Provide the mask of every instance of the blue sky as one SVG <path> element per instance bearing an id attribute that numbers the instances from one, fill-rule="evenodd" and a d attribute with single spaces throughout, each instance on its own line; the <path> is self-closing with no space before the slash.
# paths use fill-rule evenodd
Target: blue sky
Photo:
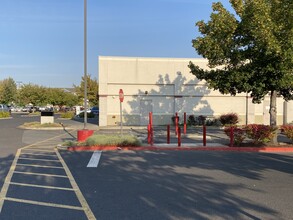
<path id="1" fill-rule="evenodd" d="M 0 80 L 11 77 L 17 82 L 30 83 L 51 87 L 70 87 L 74 84 L 79 84 L 82 76 L 84 67 L 83 52 L 83 0 L 0 0 Z M 187 58 L 198 57 L 190 41 L 198 36 L 195 22 L 202 19 L 207 21 L 212 11 L 211 7 L 213 0 L 87 0 L 87 15 L 88 73 L 94 77 L 98 78 L 98 56 L 121 56 L 144 57 L 170 57 Z M 225 7 L 230 7 L 229 0 L 221 0 Z"/>

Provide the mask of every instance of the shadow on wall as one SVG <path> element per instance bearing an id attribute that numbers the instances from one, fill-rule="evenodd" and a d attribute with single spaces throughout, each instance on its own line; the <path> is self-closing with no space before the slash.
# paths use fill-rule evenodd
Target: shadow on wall
<path id="1" fill-rule="evenodd" d="M 182 76 L 181 74 L 177 74 L 177 77 L 171 82 L 169 74 L 162 75 L 160 74 L 156 83 L 152 85 L 147 85 L 146 88 L 151 88 L 147 90 L 140 88 L 136 94 L 132 96 L 132 100 L 128 102 L 131 112 L 123 111 L 125 124 L 132 125 L 147 125 L 149 118 L 149 111 L 153 112 L 154 122 L 155 125 L 168 124 L 172 123 L 172 117 L 177 111 L 180 118 L 180 122 L 183 122 L 183 115 L 185 111 L 187 115 L 213 115 L 214 112 L 211 108 L 207 100 L 202 99 L 204 96 L 210 93 L 210 91 L 205 84 L 199 84 L 199 80 L 196 79 L 187 81 L 186 77 Z M 145 85 L 141 85 L 143 88 Z"/>

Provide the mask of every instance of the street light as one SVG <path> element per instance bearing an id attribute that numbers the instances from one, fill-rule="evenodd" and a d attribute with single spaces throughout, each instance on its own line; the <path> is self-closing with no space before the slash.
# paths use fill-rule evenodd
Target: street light
<path id="1" fill-rule="evenodd" d="M 84 0 L 84 129 L 86 129 L 87 123 L 87 0 Z"/>

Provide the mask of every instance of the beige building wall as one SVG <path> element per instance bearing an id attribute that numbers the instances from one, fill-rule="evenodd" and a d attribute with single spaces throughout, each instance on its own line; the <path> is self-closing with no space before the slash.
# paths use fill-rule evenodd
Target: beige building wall
<path id="1" fill-rule="evenodd" d="M 250 123 L 269 123 L 269 117 L 268 112 L 269 100 L 268 96 L 261 104 L 252 104 L 251 99 L 244 94 L 238 94 L 237 96 L 223 95 L 216 91 L 208 89 L 204 81 L 200 81 L 191 74 L 188 65 L 190 61 L 206 69 L 208 68 L 206 59 L 182 58 L 146 58 L 124 57 L 107 57 L 99 56 L 99 95 L 100 115 L 99 122 L 100 126 L 115 125 L 119 125 L 120 121 L 120 113 L 119 90 L 123 88 L 124 94 L 124 100 L 122 104 L 123 120 L 123 124 L 128 125 L 146 125 L 148 122 L 148 112 L 153 111 L 154 125 L 171 124 L 171 117 L 177 112 L 182 118 L 184 111 L 189 115 L 204 115 L 216 117 L 224 113 L 237 112 L 241 119 L 241 124 Z M 293 107 L 292 102 L 285 104 L 280 97 L 277 104 L 278 124 L 287 123 L 293 121 Z"/>

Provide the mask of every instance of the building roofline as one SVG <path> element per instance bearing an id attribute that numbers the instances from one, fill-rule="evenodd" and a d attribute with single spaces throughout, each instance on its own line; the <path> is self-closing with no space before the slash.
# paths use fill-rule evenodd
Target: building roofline
<path id="1" fill-rule="evenodd" d="M 162 57 L 137 57 L 119 56 L 98 56 L 98 59 L 101 60 L 137 60 L 154 61 L 173 61 L 171 62 L 178 61 L 195 61 L 208 62 L 208 60 L 204 58 L 180 58 Z"/>

